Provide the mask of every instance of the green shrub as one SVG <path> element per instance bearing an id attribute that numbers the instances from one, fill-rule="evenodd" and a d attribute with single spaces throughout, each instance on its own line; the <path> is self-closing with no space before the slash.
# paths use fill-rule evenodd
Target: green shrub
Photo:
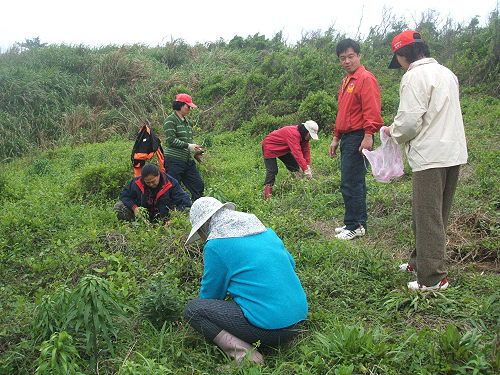
<path id="1" fill-rule="evenodd" d="M 310 92 L 302 102 L 299 109 L 299 115 L 303 122 L 304 121 L 311 119 L 317 122 L 321 130 L 327 133 L 331 133 L 331 128 L 336 116 L 337 108 L 337 101 L 332 95 L 325 91 L 321 90 L 316 92 Z"/>
<path id="2" fill-rule="evenodd" d="M 284 116 L 275 116 L 265 113 L 255 115 L 251 120 L 246 122 L 242 125 L 242 129 L 249 132 L 253 135 L 264 135 L 283 126 L 288 125 L 295 124 L 297 123 L 296 118 L 298 117 L 294 115 Z"/>
<path id="3" fill-rule="evenodd" d="M 76 177 L 68 186 L 68 194 L 70 198 L 75 201 L 95 201 L 115 199 L 118 198 L 119 194 L 125 183 L 132 178 L 131 169 L 124 163 L 117 165 L 99 164 L 84 167 L 80 173 Z"/>
<path id="4" fill-rule="evenodd" d="M 178 295 L 171 286 L 171 282 L 160 274 L 155 276 L 155 277 L 144 294 L 140 298 L 139 307 L 141 315 L 150 321 L 156 329 L 160 329 L 165 322 L 177 320 L 180 316 L 181 306 Z"/>
<path id="5" fill-rule="evenodd" d="M 52 168 L 51 161 L 46 158 L 40 157 L 36 159 L 35 159 L 33 163 L 29 169 L 27 170 L 29 177 L 34 176 L 41 176 L 48 175 L 52 172 Z"/>

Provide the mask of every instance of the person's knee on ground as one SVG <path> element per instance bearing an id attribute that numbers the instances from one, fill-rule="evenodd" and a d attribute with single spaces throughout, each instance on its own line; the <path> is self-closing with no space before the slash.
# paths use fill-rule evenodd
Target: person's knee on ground
<path id="1" fill-rule="evenodd" d="M 135 218 L 134 212 L 126 206 L 124 205 L 122 201 L 118 201 L 114 206 L 113 208 L 116 213 L 119 220 L 128 221 L 133 221 Z"/>

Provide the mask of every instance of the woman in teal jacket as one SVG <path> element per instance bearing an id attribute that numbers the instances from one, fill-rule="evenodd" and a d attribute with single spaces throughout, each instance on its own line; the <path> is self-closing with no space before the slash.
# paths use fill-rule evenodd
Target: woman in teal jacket
<path id="1" fill-rule="evenodd" d="M 252 343 L 259 342 L 263 345 L 272 346 L 283 344 L 293 339 L 300 331 L 300 323 L 306 319 L 308 308 L 305 293 L 294 270 L 295 262 L 281 240 L 272 229 L 266 228 L 255 215 L 236 211 L 233 203 L 223 204 L 215 198 L 203 197 L 195 201 L 190 212 L 190 218 L 192 229 L 186 243 L 199 239 L 206 241 L 204 248 L 204 271 L 201 283 L 200 298 L 190 301 L 185 309 L 185 317 L 195 329 L 217 345 L 228 355 L 239 361 L 249 352 L 251 361 L 262 363 L 264 359 L 260 353 L 252 349 Z"/>

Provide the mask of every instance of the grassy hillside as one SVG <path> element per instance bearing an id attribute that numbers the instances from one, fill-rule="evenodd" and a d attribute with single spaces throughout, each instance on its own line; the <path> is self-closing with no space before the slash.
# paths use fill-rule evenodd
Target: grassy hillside
<path id="1" fill-rule="evenodd" d="M 500 372 L 499 181 L 499 101 L 498 14 L 493 14 L 489 25 L 481 29 L 476 23 L 436 30 L 428 18 L 420 24 L 435 56 L 456 72 L 462 84 L 462 103 L 470 161 L 463 167 L 448 230 L 448 261 L 451 287 L 443 293 L 415 294 L 405 289 L 409 276 L 396 271 L 414 245 L 411 230 L 411 172 L 395 182 L 383 185 L 368 177 L 369 234 L 349 243 L 334 239 L 333 231 L 342 221 L 339 161 L 326 156 L 330 137 L 327 130 L 336 113 L 335 92 L 343 74 L 333 54 L 335 42 L 343 36 L 334 32 L 307 35 L 295 46 L 286 46 L 279 34 L 271 40 L 256 36 L 190 47 L 179 40 L 158 48 L 134 47 L 90 49 L 85 47 L 49 46 L 13 51 L 0 56 L 0 154 L 4 162 L 0 168 L 0 374 L 52 374 L 57 366 L 70 374 L 338 374 L 494 374 Z M 202 269 L 201 244 L 183 245 L 191 226 L 185 213 L 175 213 L 170 228 L 141 222 L 119 223 L 111 209 L 124 183 L 131 178 L 130 157 L 133 136 L 141 120 L 149 120 L 159 133 L 173 93 L 179 90 L 191 92 L 201 110 L 193 111 L 198 141 L 209 148 L 201 171 L 207 186 L 206 194 L 236 203 L 240 210 L 254 213 L 281 236 L 293 256 L 311 308 L 305 330 L 291 348 L 265 352 L 266 366 L 232 366 L 215 346 L 206 342 L 180 317 L 185 301 L 197 295 Z M 264 133 L 276 127 L 308 118 L 316 119 L 321 125 L 320 141 L 312 143 L 313 181 L 294 180 L 281 165 L 273 200 L 263 201 L 260 194 L 265 171 L 259 143 Z M 382 87 L 384 118 L 389 124 L 397 108 L 400 72 L 387 71 L 390 39 L 403 25 L 385 28 L 378 25 L 363 43 L 365 64 L 376 73 Z"/>
<path id="2" fill-rule="evenodd" d="M 494 142 L 499 100 L 486 97 L 463 101 L 471 161 L 463 170 L 450 224 L 448 252 L 452 288 L 443 293 L 421 295 L 408 292 L 405 287 L 408 277 L 397 272 L 397 266 L 412 248 L 411 223 L 411 181 L 409 175 L 392 184 L 380 184 L 369 178 L 370 233 L 367 237 L 348 243 L 333 239 L 333 228 L 340 223 L 343 211 L 339 185 L 338 160 L 332 160 L 326 154 L 329 141 L 326 136 L 312 145 L 314 181 L 296 180 L 280 169 L 275 197 L 269 202 L 261 200 L 261 188 L 264 172 L 258 137 L 249 137 L 247 131 L 239 130 L 214 136 L 206 133 L 198 137 L 200 141 L 210 141 L 211 146 L 202 170 L 210 195 L 235 202 L 241 210 L 252 212 L 276 230 L 296 259 L 298 272 L 308 296 L 310 312 L 306 330 L 291 349 L 267 353 L 267 364 L 262 368 L 228 368 L 225 373 L 310 374 L 444 374 L 471 373 L 492 374 L 499 370 L 498 337 L 500 279 L 498 275 L 498 174 L 495 168 L 499 161 Z M 1 175 L 2 209 L 0 213 L 1 264 L 0 374 L 31 374 L 38 365 L 47 362 L 39 350 L 54 332 L 64 329 L 73 336 L 72 344 L 57 337 L 63 348 L 75 347 L 78 354 L 69 355 L 68 360 L 79 365 L 82 373 L 92 373 L 94 349 L 100 373 L 139 374 L 213 374 L 226 360 L 214 346 L 205 342 L 178 315 L 186 299 L 196 296 L 202 269 L 200 244 L 183 246 L 190 227 L 186 214 L 175 214 L 171 228 L 141 223 L 119 223 L 111 210 L 122 184 L 132 175 L 127 161 L 132 142 L 117 140 L 103 143 L 60 148 L 17 160 L 4 167 Z M 65 310 L 77 291 L 81 291 L 84 275 L 95 275 L 109 282 L 110 296 L 123 308 L 120 314 L 108 306 L 112 319 L 100 324 L 108 329 L 109 341 L 97 330 L 96 345 L 89 350 L 83 315 L 68 322 Z M 152 306 L 165 306 L 163 313 L 155 312 Z M 165 316 L 174 317 L 162 326 Z"/>
<path id="3" fill-rule="evenodd" d="M 213 131 L 233 130 L 245 125 L 255 133 L 261 134 L 280 124 L 314 118 L 326 131 L 336 116 L 336 92 L 343 73 L 335 54 L 336 43 L 346 36 L 332 28 L 324 33 L 308 33 L 294 45 L 287 45 L 280 32 L 270 40 L 258 34 L 244 38 L 236 36 L 229 42 L 220 41 L 190 46 L 179 39 L 154 48 L 139 45 L 90 48 L 83 46 L 47 45 L 27 41 L 0 55 L 0 133 L 8 136 L 0 137 L 0 160 L 9 159 L 29 152 L 34 148 L 110 140 L 116 135 L 132 137 L 141 121 L 148 121 L 155 127 L 160 128 L 174 94 L 184 90 L 192 94 L 200 108 L 194 121 L 201 129 Z M 498 96 L 500 89 L 500 23 L 497 11 L 492 13 L 488 25 L 479 28 L 477 18 L 466 25 L 440 20 L 435 13 L 425 13 L 416 26 L 429 43 L 432 55 L 458 75 L 464 93 Z M 392 37 L 408 25 L 402 20 L 388 14 L 379 25 L 374 26 L 362 45 L 363 62 L 377 77 L 383 90 L 383 117 L 389 122 L 399 104 L 397 94 L 401 73 L 387 69 L 391 56 L 390 45 Z"/>

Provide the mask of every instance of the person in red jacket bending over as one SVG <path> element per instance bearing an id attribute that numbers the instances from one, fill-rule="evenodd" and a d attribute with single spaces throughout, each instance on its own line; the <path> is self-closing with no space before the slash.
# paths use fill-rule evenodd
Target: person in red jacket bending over
<path id="1" fill-rule="evenodd" d="M 272 190 L 278 170 L 278 167 L 276 158 L 279 158 L 290 172 L 300 174 L 300 170 L 308 179 L 312 178 L 310 149 L 309 140 L 311 139 L 318 140 L 318 125 L 314 120 L 309 120 L 299 125 L 293 125 L 285 126 L 272 132 L 266 136 L 262 142 L 263 155 L 266 168 L 266 174 L 264 186 L 264 199 L 269 199 L 272 195 Z"/>

